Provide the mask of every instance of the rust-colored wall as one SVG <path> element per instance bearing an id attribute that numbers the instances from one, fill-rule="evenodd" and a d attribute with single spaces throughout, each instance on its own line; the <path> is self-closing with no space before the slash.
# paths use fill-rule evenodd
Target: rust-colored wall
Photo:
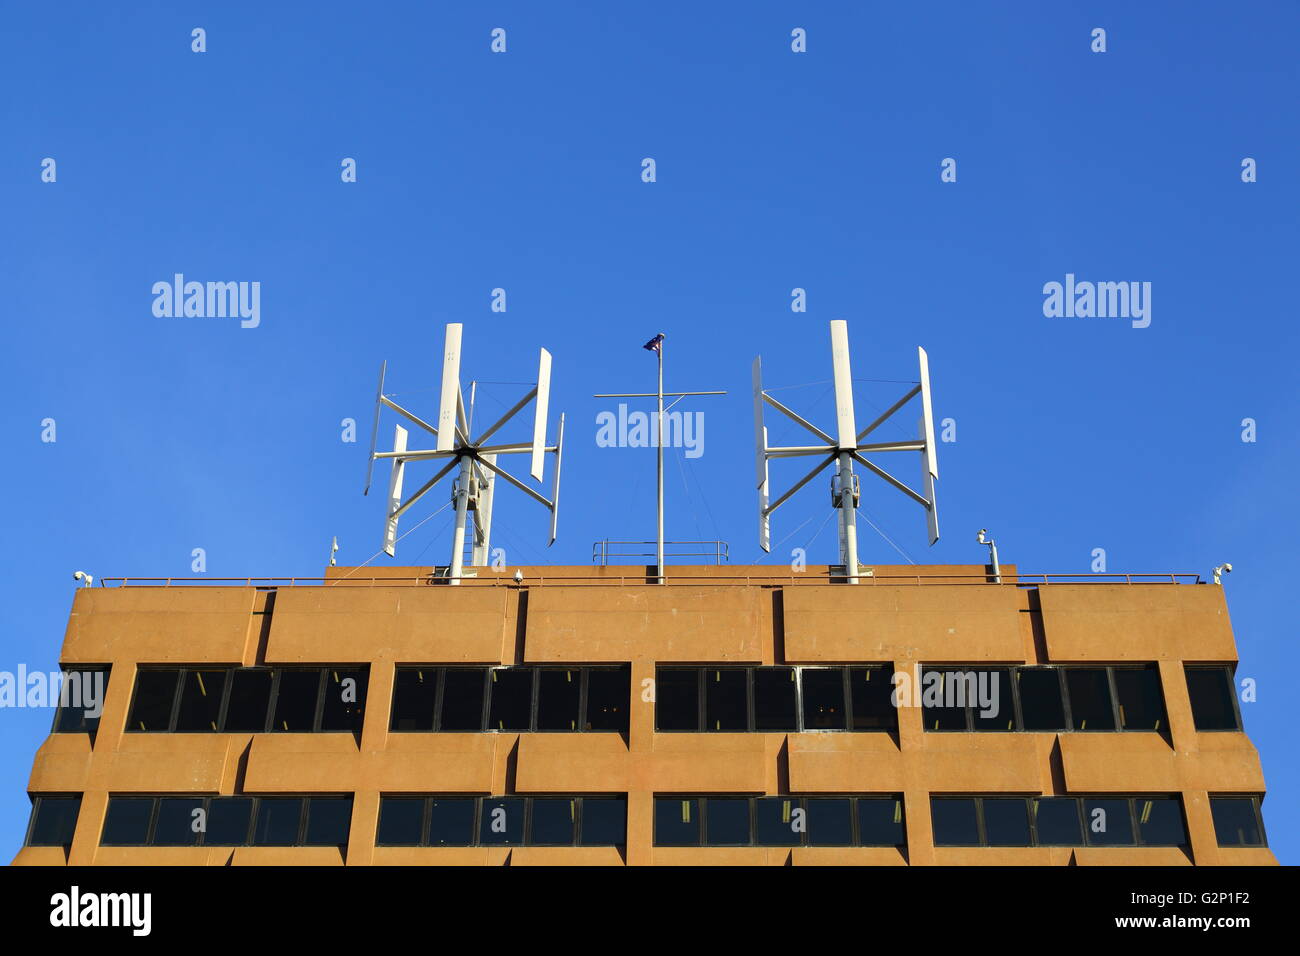
<path id="1" fill-rule="evenodd" d="M 1017 587 L 1013 566 L 993 585 L 982 566 L 879 567 L 857 587 L 830 582 L 825 566 L 797 574 L 768 567 L 674 567 L 667 587 L 652 586 L 639 568 L 525 567 L 523 586 L 486 568 L 462 587 L 429 586 L 430 568 L 328 569 L 326 582 L 276 588 L 170 586 L 78 590 L 61 658 L 66 663 L 110 663 L 114 671 L 94 748 L 84 734 L 51 734 L 35 756 L 29 792 L 85 794 L 72 849 L 24 848 L 15 863 L 239 865 L 329 864 L 696 865 L 1104 864 L 1274 863 L 1270 850 L 1217 848 L 1209 808 L 1209 794 L 1264 792 L 1259 757 L 1245 734 L 1196 732 L 1182 674 L 1183 661 L 1235 661 L 1236 655 L 1222 589 L 1208 585 L 1055 584 Z M 1158 661 L 1169 717 L 1169 733 L 925 733 L 918 708 L 900 708 L 898 733 L 656 734 L 644 690 L 658 663 L 849 663 L 887 662 L 911 673 L 920 663 L 1040 663 Z M 630 663 L 633 695 L 629 734 L 390 734 L 386 728 L 395 667 L 402 663 L 549 663 Z M 368 717 L 362 734 L 153 735 L 123 733 L 138 663 L 369 663 Z M 941 793 L 1068 793 L 1181 793 L 1189 827 L 1189 848 L 935 848 L 931 839 L 929 797 Z M 903 793 L 909 841 L 906 848 L 658 848 L 651 846 L 655 793 L 787 793 Z M 376 848 L 373 844 L 381 793 L 514 793 L 621 793 L 628 797 L 628 845 L 624 848 Z M 235 793 L 352 793 L 355 804 L 349 848 L 114 848 L 97 846 L 109 793 Z"/>

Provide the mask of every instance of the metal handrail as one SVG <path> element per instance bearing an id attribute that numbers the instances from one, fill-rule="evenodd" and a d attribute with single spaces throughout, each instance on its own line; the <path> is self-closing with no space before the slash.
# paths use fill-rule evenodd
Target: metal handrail
<path id="1" fill-rule="evenodd" d="M 913 574 L 862 576 L 858 586 L 877 586 L 881 584 L 960 585 L 1027 587 L 1061 584 L 1203 584 L 1200 575 L 1195 573 L 1032 573 L 1004 574 L 1001 582 L 993 582 L 988 575 L 940 574 L 929 575 Z M 347 586 L 396 587 L 442 585 L 451 579 L 427 574 L 414 577 L 337 577 L 155 578 L 101 577 L 99 587 L 243 586 L 270 589 L 280 587 L 333 586 L 347 582 Z M 461 586 L 512 587 L 558 586 L 571 587 L 640 586 L 653 583 L 651 574 L 594 576 L 530 574 L 520 585 L 504 570 L 483 577 L 461 577 Z M 842 574 L 813 575 L 792 572 L 785 574 L 760 575 L 756 574 L 710 575 L 668 574 L 664 585 L 687 586 L 843 586 L 836 581 Z"/>
<path id="2" fill-rule="evenodd" d="M 593 543 L 592 561 L 600 566 L 608 566 L 610 558 L 653 558 L 657 556 L 657 541 L 616 541 L 607 539 Z M 665 541 L 665 558 L 697 557 L 713 558 L 717 566 L 730 561 L 729 546 L 728 542 L 720 540 L 707 540 L 703 541 Z M 702 546 L 705 550 L 693 551 L 669 551 L 670 547 Z M 623 546 L 647 549 L 648 550 L 622 551 L 616 550 Z"/>

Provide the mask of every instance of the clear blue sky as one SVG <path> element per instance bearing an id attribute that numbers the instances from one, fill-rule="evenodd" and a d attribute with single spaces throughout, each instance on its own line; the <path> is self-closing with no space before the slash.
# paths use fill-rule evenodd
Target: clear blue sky
<path id="1" fill-rule="evenodd" d="M 770 386 L 826 382 L 830 376 L 827 320 L 848 318 L 859 379 L 913 379 L 916 344 L 930 353 L 937 417 L 957 421 L 957 442 L 940 446 L 942 542 L 927 549 L 920 508 L 865 476 L 863 508 L 916 562 L 982 562 L 974 532 L 986 525 L 1022 570 L 1087 571 L 1099 547 L 1112 571 L 1197 571 L 1231 560 L 1227 589 L 1244 675 L 1258 679 L 1258 702 L 1243 707 L 1267 775 L 1266 827 L 1278 857 L 1300 862 L 1300 777 L 1295 760 L 1294 491 L 1297 466 L 1295 360 L 1300 8 L 1293 3 L 735 3 L 731 4 L 158 3 L 8 4 L 0 33 L 0 281 L 5 303 L 0 424 L 5 440 L 0 669 L 55 668 L 77 568 L 102 576 L 185 576 L 199 546 L 211 576 L 319 575 L 335 534 L 342 564 L 361 563 L 380 549 L 382 497 L 360 495 L 377 365 L 389 358 L 389 391 L 432 416 L 443 323 L 465 323 L 465 380 L 531 381 L 539 345 L 555 353 L 554 405 L 569 421 L 560 541 L 546 553 L 544 512 L 508 488 L 497 499 L 511 563 L 589 563 L 593 540 L 653 537 L 653 451 L 595 447 L 596 392 L 652 389 L 655 359 L 641 343 L 666 331 L 669 388 L 730 390 L 687 407 L 706 411 L 705 456 L 668 462 L 669 538 L 725 538 L 737 563 L 757 560 L 749 366 L 761 350 Z M 151 286 L 179 272 L 192 279 L 261 282 L 261 323 L 154 317 Z M 0 857 L 16 851 L 28 813 L 26 782 L 49 712 L 0 711 Z M 1152 323 L 1044 317 L 1042 285 L 1065 278 L 1152 282 Z M 808 542 L 810 562 L 834 561 L 835 536 L 821 479 L 775 517 L 773 563 Z M 399 563 L 446 562 L 445 511 L 401 542 Z M 782 394 L 824 423 L 832 406 L 823 383 Z M 863 382 L 858 414 L 889 405 L 903 386 Z M 863 525 L 864 562 L 902 562 L 894 548 Z M 483 415 L 514 403 L 519 386 L 483 386 Z M 492 28 L 507 29 L 507 54 L 488 51 Z M 507 289 L 508 313 L 489 311 L 492 288 Z M 357 419 L 359 442 L 342 443 L 340 420 Z M 807 29 L 808 53 L 790 51 L 792 28 Z M 1258 183 L 1241 182 L 1242 158 L 1258 160 Z M 342 158 L 357 159 L 358 182 L 340 182 Z M 957 159 L 958 182 L 939 182 L 944 157 Z M 190 52 L 192 28 L 207 29 L 207 53 Z M 1090 52 L 1092 28 L 1107 29 L 1107 53 Z M 789 310 L 792 288 L 807 289 L 807 313 Z M 799 431 L 771 421 L 773 441 L 793 441 Z M 40 182 L 43 158 L 57 160 L 57 183 Z M 642 158 L 657 160 L 657 183 L 641 182 Z M 40 441 L 44 418 L 56 419 L 57 442 Z M 1240 440 L 1246 417 L 1259 423 L 1256 443 Z M 441 491 L 402 530 L 442 504 Z"/>

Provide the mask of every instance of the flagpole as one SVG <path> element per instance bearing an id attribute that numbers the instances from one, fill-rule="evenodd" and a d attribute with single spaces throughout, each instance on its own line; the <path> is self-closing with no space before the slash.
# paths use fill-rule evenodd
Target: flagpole
<path id="1" fill-rule="evenodd" d="M 658 388 L 657 392 L 658 410 L 657 471 L 657 549 L 656 553 L 657 567 L 657 584 L 664 585 L 664 488 L 663 465 L 663 425 L 664 405 L 663 382 L 663 358 L 665 343 L 661 337 L 657 351 L 658 363 Z"/>

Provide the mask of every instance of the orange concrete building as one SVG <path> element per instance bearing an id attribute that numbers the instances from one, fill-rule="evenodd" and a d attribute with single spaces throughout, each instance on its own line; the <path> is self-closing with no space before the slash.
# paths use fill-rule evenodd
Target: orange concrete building
<path id="1" fill-rule="evenodd" d="M 632 567 L 527 567 L 448 586 L 428 568 L 331 568 L 323 581 L 125 582 L 77 590 L 61 655 L 64 669 L 108 672 L 101 714 L 64 706 L 31 771 L 32 824 L 15 864 L 680 865 L 1275 864 L 1262 832 L 1264 781 L 1258 754 L 1242 730 L 1233 675 L 1237 656 L 1223 589 L 1185 576 L 1024 577 L 1006 565 L 997 584 L 982 566 L 875 567 L 857 586 L 838 582 L 825 565 L 794 574 L 769 567 L 674 567 L 661 587 Z"/>

